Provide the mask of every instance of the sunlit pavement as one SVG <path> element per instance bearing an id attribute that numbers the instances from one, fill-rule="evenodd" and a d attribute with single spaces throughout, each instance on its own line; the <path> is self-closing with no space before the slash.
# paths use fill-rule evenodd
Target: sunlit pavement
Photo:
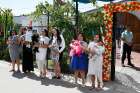
<path id="1" fill-rule="evenodd" d="M 33 73 L 31 74 L 15 73 L 9 72 L 9 63 L 2 61 L 0 61 L 0 93 L 139 93 L 138 90 L 135 90 L 131 88 L 124 86 L 116 81 L 112 82 L 106 82 L 104 87 L 103 90 L 89 90 L 89 87 L 84 87 L 84 88 L 79 85 L 74 85 L 73 82 L 73 77 L 67 75 L 63 75 L 63 79 L 61 80 L 57 80 L 51 79 L 50 71 L 49 73 L 48 71 L 48 78 L 42 79 L 41 80 L 38 76 L 38 70 L 35 70 L 34 75 Z"/>
<path id="2" fill-rule="evenodd" d="M 127 59 L 125 62 L 126 67 L 122 67 L 121 64 L 120 56 L 120 52 L 119 48 L 117 48 L 116 53 L 116 77 L 117 81 L 118 81 L 122 84 L 126 86 L 134 89 L 140 91 L 140 53 L 139 53 L 132 51 L 131 57 L 132 63 L 136 66 L 134 67 L 133 68 L 127 65 Z"/>

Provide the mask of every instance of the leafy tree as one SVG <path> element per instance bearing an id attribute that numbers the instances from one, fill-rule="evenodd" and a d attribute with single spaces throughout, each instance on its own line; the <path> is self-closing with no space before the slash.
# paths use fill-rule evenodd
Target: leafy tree
<path id="1" fill-rule="evenodd" d="M 3 31 L 1 31 L 5 34 L 2 36 L 5 36 L 1 39 L 6 39 L 8 35 L 8 31 L 12 28 L 13 24 L 13 15 L 11 11 L 13 10 L 9 9 L 1 9 L 0 7 L 0 25 L 2 29 L 3 27 Z"/>

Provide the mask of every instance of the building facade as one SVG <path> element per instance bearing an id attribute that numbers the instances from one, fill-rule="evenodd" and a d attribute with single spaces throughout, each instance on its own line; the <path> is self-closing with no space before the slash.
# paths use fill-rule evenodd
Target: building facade
<path id="1" fill-rule="evenodd" d="M 14 16 L 13 20 L 14 22 L 15 23 L 22 26 L 23 27 L 27 27 L 31 25 L 32 25 L 34 31 L 35 30 L 40 31 L 44 29 L 47 29 L 48 23 L 48 16 L 46 15 L 41 15 L 38 19 L 34 19 L 33 17 L 25 15 L 20 15 L 22 16 Z"/>

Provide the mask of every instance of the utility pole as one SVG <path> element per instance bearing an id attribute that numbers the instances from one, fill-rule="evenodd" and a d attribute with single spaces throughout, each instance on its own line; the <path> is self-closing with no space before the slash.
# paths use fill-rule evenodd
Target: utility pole
<path id="1" fill-rule="evenodd" d="M 115 32 L 116 34 L 115 29 L 116 15 L 116 13 L 113 13 L 113 22 L 112 35 L 112 46 L 111 59 L 111 80 L 114 81 L 115 79 L 115 70 L 116 56 L 116 42 L 115 37 L 116 39 L 116 35 Z"/>
<path id="2" fill-rule="evenodd" d="M 49 24 L 50 14 L 48 10 L 47 18 L 48 16 L 47 23 L 48 27 L 47 28 L 49 32 Z"/>

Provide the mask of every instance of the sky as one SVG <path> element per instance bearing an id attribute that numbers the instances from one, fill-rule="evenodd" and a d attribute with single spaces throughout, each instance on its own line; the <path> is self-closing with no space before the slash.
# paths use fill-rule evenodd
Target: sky
<path id="1" fill-rule="evenodd" d="M 0 0 L 0 8 L 8 8 L 12 9 L 12 13 L 16 16 L 18 16 L 24 14 L 28 14 L 34 11 L 35 10 L 35 6 L 39 3 L 41 2 L 45 2 L 46 0 Z M 90 4 L 85 4 L 79 3 L 79 11 L 83 12 L 96 8 L 94 7 L 93 6 L 93 5 L 89 3 Z M 98 2 L 99 6 L 102 6 L 103 4 L 107 4 L 105 3 L 100 1 Z M 47 1 L 52 4 L 53 2 L 53 0 L 47 0 Z M 119 1 L 121 0 L 117 0 L 115 1 Z"/>

